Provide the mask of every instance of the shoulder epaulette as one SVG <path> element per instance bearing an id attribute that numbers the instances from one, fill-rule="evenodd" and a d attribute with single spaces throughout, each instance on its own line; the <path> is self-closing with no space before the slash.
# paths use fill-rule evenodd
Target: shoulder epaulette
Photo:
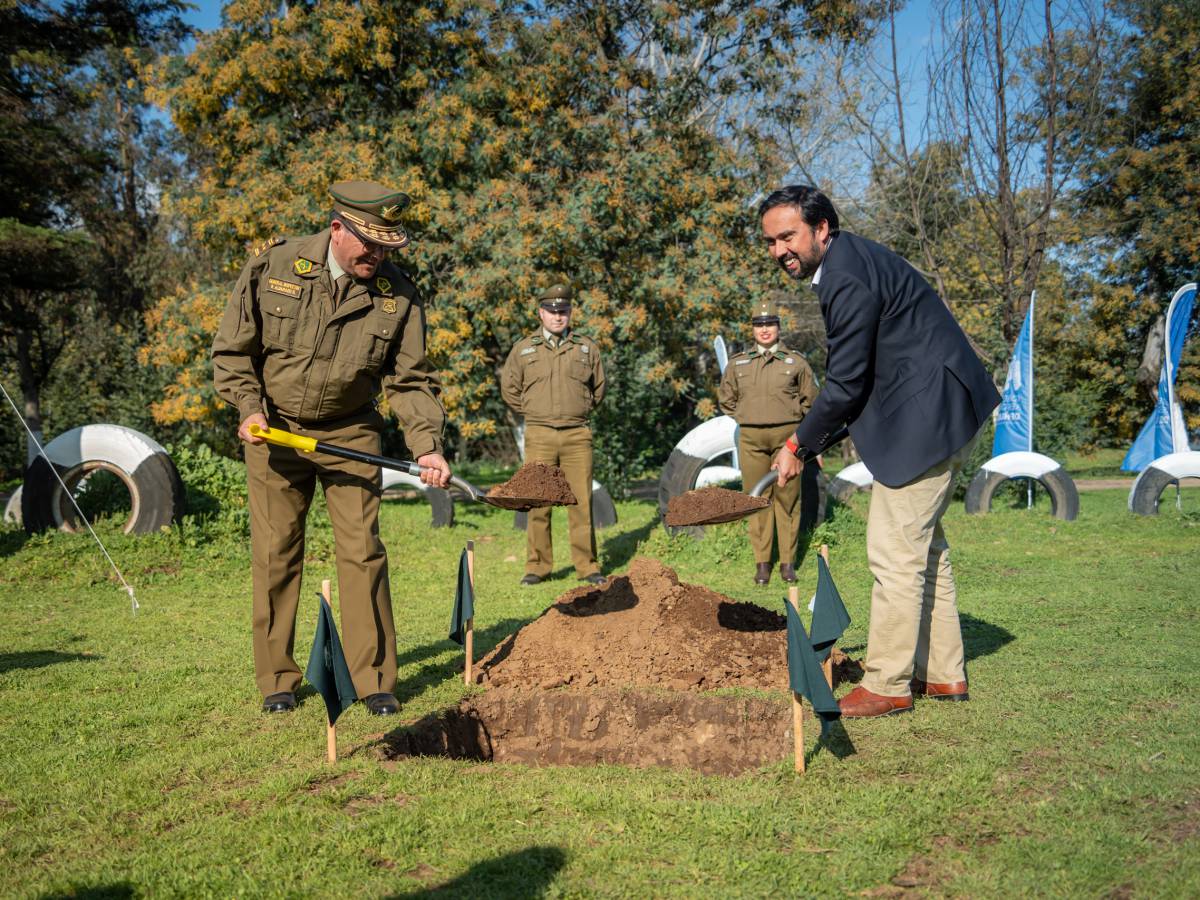
<path id="1" fill-rule="evenodd" d="M 253 254 L 256 258 L 262 255 L 273 247 L 285 242 L 283 237 L 274 236 L 256 246 L 253 250 Z"/>

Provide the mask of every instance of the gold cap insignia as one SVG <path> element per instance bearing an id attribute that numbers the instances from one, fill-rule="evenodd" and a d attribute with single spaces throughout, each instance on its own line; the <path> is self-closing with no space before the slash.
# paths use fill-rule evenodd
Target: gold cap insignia
<path id="1" fill-rule="evenodd" d="M 293 267 L 296 274 L 304 275 L 310 273 L 313 267 L 313 263 L 309 260 L 302 258 L 296 260 Z"/>
<path id="2" fill-rule="evenodd" d="M 391 298 L 386 298 L 382 304 L 382 309 L 384 313 L 394 314 L 397 310 L 397 305 L 395 300 Z"/>
<path id="3" fill-rule="evenodd" d="M 381 293 L 390 294 L 392 290 L 390 280 L 381 276 L 376 278 L 376 287 Z"/>
<path id="4" fill-rule="evenodd" d="M 399 219 L 401 210 L 401 205 L 394 205 L 381 207 L 380 214 L 382 218 L 389 222 L 395 221 Z"/>

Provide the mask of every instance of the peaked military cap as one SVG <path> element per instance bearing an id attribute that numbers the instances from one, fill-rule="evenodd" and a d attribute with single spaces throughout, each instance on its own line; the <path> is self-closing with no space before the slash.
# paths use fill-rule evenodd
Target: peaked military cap
<path id="1" fill-rule="evenodd" d="M 779 324 L 780 318 L 777 302 L 772 298 L 760 300 L 755 302 L 752 307 L 752 315 L 751 320 L 753 325 L 760 325 Z"/>
<path id="2" fill-rule="evenodd" d="M 393 248 L 401 248 L 409 244 L 409 237 L 399 222 L 401 212 L 411 203 L 410 197 L 406 194 L 372 181 L 342 181 L 331 186 L 329 192 L 334 201 L 334 212 L 357 237 L 367 242 Z"/>
<path id="3" fill-rule="evenodd" d="M 554 312 L 565 312 L 570 310 L 574 294 L 570 285 L 560 280 L 543 287 L 538 294 L 538 300 L 541 307 Z"/>

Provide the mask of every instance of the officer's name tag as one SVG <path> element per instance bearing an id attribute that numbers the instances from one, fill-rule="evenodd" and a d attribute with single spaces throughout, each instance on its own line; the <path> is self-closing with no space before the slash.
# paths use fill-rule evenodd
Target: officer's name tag
<path id="1" fill-rule="evenodd" d="M 739 366 L 748 364 L 752 361 L 748 359 L 742 360 L 734 360 L 735 365 Z"/>
<path id="2" fill-rule="evenodd" d="M 295 298 L 300 296 L 302 289 L 300 285 L 287 282 L 277 278 L 272 277 L 268 279 L 268 290 L 286 295 Z"/>
<path id="3" fill-rule="evenodd" d="M 588 354 L 590 352 L 590 348 L 586 345 L 581 345 L 581 350 L 584 354 Z"/>
<path id="4" fill-rule="evenodd" d="M 537 348 L 532 346 L 528 347 L 521 351 L 520 355 L 523 356 L 528 354 L 535 353 Z"/>

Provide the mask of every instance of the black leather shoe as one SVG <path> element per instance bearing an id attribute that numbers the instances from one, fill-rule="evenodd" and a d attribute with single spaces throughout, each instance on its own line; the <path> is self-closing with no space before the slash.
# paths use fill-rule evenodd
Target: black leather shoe
<path id="1" fill-rule="evenodd" d="M 769 583 L 771 572 L 771 566 L 769 562 L 756 564 L 756 571 L 753 582 L 757 585 L 765 585 Z"/>
<path id="2" fill-rule="evenodd" d="M 290 712 L 296 708 L 296 701 L 294 693 L 290 692 L 280 692 L 269 695 L 264 699 L 262 707 L 263 712 L 270 713 Z"/>
<path id="3" fill-rule="evenodd" d="M 795 583 L 797 579 L 796 573 L 793 565 L 786 563 L 780 563 L 779 568 L 780 576 L 783 581 L 787 583 Z"/>
<path id="4" fill-rule="evenodd" d="M 587 583 L 595 585 L 605 584 L 607 578 L 598 572 L 582 577 L 580 580 Z"/>
<path id="5" fill-rule="evenodd" d="M 376 693 L 365 698 L 364 703 L 369 713 L 378 716 L 393 715 L 399 712 L 399 706 L 395 697 L 389 693 Z"/>
<path id="6" fill-rule="evenodd" d="M 521 579 L 520 584 L 523 586 L 531 586 L 539 584 L 543 581 L 542 577 L 535 574 L 527 574 Z"/>

